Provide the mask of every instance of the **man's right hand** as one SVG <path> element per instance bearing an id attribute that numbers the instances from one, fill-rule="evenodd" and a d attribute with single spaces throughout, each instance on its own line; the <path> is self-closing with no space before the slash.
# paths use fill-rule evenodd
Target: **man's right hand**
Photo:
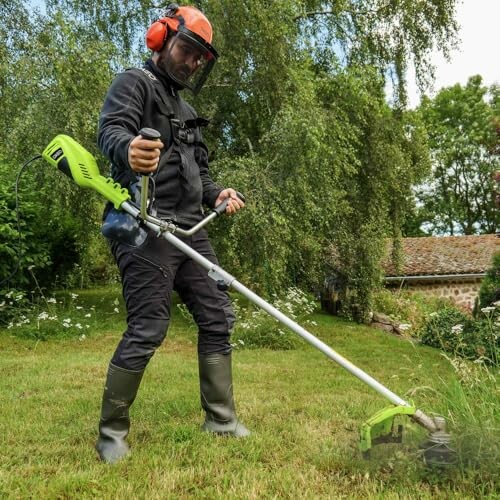
<path id="1" fill-rule="evenodd" d="M 131 142 L 128 149 L 128 161 L 131 168 L 137 173 L 146 174 L 155 171 L 158 166 L 160 155 L 160 151 L 165 145 L 159 140 L 151 140 L 143 139 L 141 135 L 137 135 Z"/>

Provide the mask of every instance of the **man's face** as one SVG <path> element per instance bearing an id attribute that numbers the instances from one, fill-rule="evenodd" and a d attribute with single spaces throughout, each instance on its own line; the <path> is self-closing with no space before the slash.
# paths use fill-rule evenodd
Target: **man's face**
<path id="1" fill-rule="evenodd" d="M 189 78 L 203 62 L 203 56 L 201 50 L 186 40 L 180 39 L 176 37 L 172 37 L 160 53 L 158 63 L 161 69 L 171 74 L 181 81 L 187 81 Z"/>
<path id="2" fill-rule="evenodd" d="M 180 30 L 168 40 L 164 48 L 159 53 L 154 55 L 153 59 L 157 66 L 166 73 L 179 89 L 187 88 L 191 90 L 194 94 L 198 93 L 211 70 L 217 58 L 217 54 L 213 48 L 208 44 L 204 44 L 188 33 Z"/>

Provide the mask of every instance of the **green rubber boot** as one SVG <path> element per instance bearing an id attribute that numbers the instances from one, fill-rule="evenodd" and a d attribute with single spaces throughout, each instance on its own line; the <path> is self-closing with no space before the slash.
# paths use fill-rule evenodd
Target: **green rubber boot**
<path id="1" fill-rule="evenodd" d="M 101 460 L 107 463 L 114 463 L 129 453 L 129 447 L 126 441 L 130 429 L 129 409 L 135 399 L 144 371 L 133 371 L 118 367 L 110 363 L 103 395 L 101 414 L 99 425 L 99 435 L 96 446 Z"/>
<path id="2" fill-rule="evenodd" d="M 202 427 L 204 431 L 211 432 L 222 435 L 230 435 L 236 437 L 245 437 L 250 435 L 250 431 L 237 419 L 234 405 L 232 383 L 232 377 L 231 354 L 226 354 L 215 353 L 206 355 L 199 355 L 199 366 L 200 386 L 201 404 L 206 413 L 205 421 Z"/>

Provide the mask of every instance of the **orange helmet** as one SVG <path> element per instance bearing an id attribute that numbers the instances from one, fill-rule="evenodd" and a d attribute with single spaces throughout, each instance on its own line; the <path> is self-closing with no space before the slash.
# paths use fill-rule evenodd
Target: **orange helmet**
<path id="1" fill-rule="evenodd" d="M 172 68 L 165 68 L 169 76 L 182 88 L 188 88 L 197 95 L 218 57 L 218 53 L 211 44 L 213 33 L 212 26 L 206 17 L 199 9 L 189 6 L 179 6 L 175 4 L 170 4 L 162 18 L 152 24 L 146 33 L 146 43 L 148 48 L 156 52 L 161 52 L 170 35 L 174 33 L 174 38 L 169 47 L 169 58 L 173 59 L 177 49 L 184 53 L 189 52 L 195 53 L 197 58 L 196 68 L 190 73 L 176 71 L 172 62 Z"/>
<path id="2" fill-rule="evenodd" d="M 176 4 L 170 4 L 167 8 L 167 10 L 162 18 L 152 24 L 148 30 L 146 36 L 146 43 L 148 48 L 157 52 L 161 50 L 167 38 L 169 30 L 178 31 L 180 25 L 197 35 L 209 44 L 212 42 L 213 31 L 210 23 L 206 17 L 201 11 L 194 7 L 188 6 L 182 6 L 180 7 Z"/>

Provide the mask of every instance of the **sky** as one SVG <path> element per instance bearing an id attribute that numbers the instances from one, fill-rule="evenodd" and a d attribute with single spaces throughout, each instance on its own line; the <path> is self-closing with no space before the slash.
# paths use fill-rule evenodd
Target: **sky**
<path id="1" fill-rule="evenodd" d="M 483 82 L 487 87 L 495 83 L 500 84 L 500 59 L 499 55 L 500 43 L 500 37 L 497 32 L 500 20 L 500 0 L 464 0 L 458 5 L 456 18 L 461 28 L 459 34 L 461 40 L 458 50 L 452 51 L 450 63 L 446 61 L 443 56 L 435 52 L 432 56 L 431 60 L 436 67 L 434 87 L 434 91 L 426 91 L 427 96 L 434 96 L 439 89 L 459 83 L 464 86 L 471 75 L 480 74 L 483 78 Z M 413 108 L 420 103 L 420 95 L 417 89 L 413 72 L 408 73 L 409 106 Z"/>

